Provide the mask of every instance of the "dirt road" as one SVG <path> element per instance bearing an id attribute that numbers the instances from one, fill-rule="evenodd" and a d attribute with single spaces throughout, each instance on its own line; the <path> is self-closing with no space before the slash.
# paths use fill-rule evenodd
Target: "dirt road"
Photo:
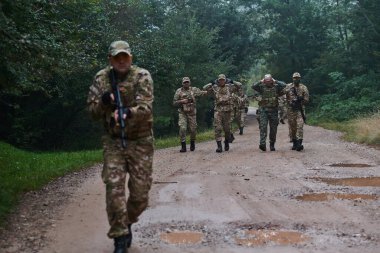
<path id="1" fill-rule="evenodd" d="M 237 135 L 228 152 L 215 153 L 216 145 L 214 141 L 197 144 L 195 152 L 179 153 L 179 147 L 156 151 L 154 163 L 154 183 L 150 196 L 150 206 L 133 227 L 135 239 L 129 253 L 155 252 L 160 253 L 191 252 L 203 253 L 210 252 L 282 252 L 318 252 L 373 253 L 380 252 L 380 150 L 341 141 L 339 133 L 309 126 L 305 127 L 304 151 L 300 152 L 290 150 L 287 125 L 279 125 L 278 139 L 275 152 L 263 152 L 258 149 L 258 125 L 251 113 L 244 135 Z M 99 176 L 101 164 L 83 172 L 63 178 L 50 185 L 41 192 L 28 194 L 19 209 L 11 218 L 11 226 L 0 231 L 0 252 L 42 252 L 47 253 L 112 252 L 112 241 L 105 237 L 108 227 L 105 210 L 104 187 Z"/>

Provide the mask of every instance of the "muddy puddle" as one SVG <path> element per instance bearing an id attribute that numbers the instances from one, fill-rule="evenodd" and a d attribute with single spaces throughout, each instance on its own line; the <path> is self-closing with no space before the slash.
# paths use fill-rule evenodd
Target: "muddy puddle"
<path id="1" fill-rule="evenodd" d="M 296 197 L 297 200 L 306 201 L 329 201 L 337 199 L 348 200 L 360 200 L 358 199 L 365 200 L 377 200 L 378 196 L 373 195 L 361 194 L 349 194 L 329 193 L 316 193 L 312 194 L 306 194 L 299 196 Z"/>
<path id="2" fill-rule="evenodd" d="M 358 164 L 342 163 L 336 163 L 328 165 L 331 167 L 337 167 L 354 168 L 364 168 L 373 167 L 372 165 L 366 164 Z"/>
<path id="3" fill-rule="evenodd" d="M 309 237 L 299 232 L 293 231 L 286 231 L 264 230 L 245 230 L 242 236 L 235 237 L 236 244 L 249 247 L 256 246 L 263 246 L 268 244 L 281 245 L 291 245 L 303 243 L 309 240 Z"/>
<path id="4" fill-rule="evenodd" d="M 316 177 L 318 178 L 313 178 L 313 179 L 327 183 L 327 184 L 336 185 L 351 186 L 364 187 L 368 186 L 369 187 L 380 187 L 380 177 L 375 177 L 355 178 L 322 178 Z"/>
<path id="5" fill-rule="evenodd" d="M 160 236 L 161 240 L 167 243 L 172 244 L 196 244 L 201 242 L 204 236 L 203 233 L 199 232 L 187 231 L 175 231 L 177 232 L 162 233 Z"/>

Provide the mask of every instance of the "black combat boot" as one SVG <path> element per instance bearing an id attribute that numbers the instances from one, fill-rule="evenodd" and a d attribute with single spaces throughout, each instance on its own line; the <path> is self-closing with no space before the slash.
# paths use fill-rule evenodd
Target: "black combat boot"
<path id="1" fill-rule="evenodd" d="M 190 147 L 190 151 L 194 151 L 195 149 L 195 141 L 193 140 L 191 140 Z"/>
<path id="2" fill-rule="evenodd" d="M 114 253 L 128 253 L 128 251 L 126 247 L 126 235 L 125 235 L 118 237 L 114 238 L 114 247 L 115 245 Z"/>
<path id="3" fill-rule="evenodd" d="M 230 137 L 228 141 L 230 142 L 228 143 L 232 143 L 235 139 L 233 134 L 231 132 Z"/>
<path id="4" fill-rule="evenodd" d="M 230 141 L 226 140 L 224 141 L 225 145 L 225 147 L 224 145 L 225 149 L 224 147 L 225 151 L 229 151 L 229 142 Z"/>
<path id="5" fill-rule="evenodd" d="M 217 147 L 216 151 L 217 153 L 221 153 L 223 150 L 222 151 L 222 146 L 221 141 L 217 141 Z"/>
<path id="6" fill-rule="evenodd" d="M 285 123 L 284 119 L 280 119 L 280 123 L 282 124 L 286 124 Z"/>
<path id="7" fill-rule="evenodd" d="M 264 144 L 260 144 L 259 147 L 259 149 L 263 150 L 261 151 L 266 151 L 266 145 Z"/>
<path id="8" fill-rule="evenodd" d="M 130 248 L 132 243 L 132 234 L 131 225 L 133 224 L 129 224 L 128 227 L 128 231 L 129 233 L 130 234 L 126 235 L 126 244 L 127 248 Z"/>
<path id="9" fill-rule="evenodd" d="M 270 142 L 270 151 L 275 151 L 275 145 L 274 147 L 275 143 L 276 142 Z"/>
<path id="10" fill-rule="evenodd" d="M 187 151 L 186 146 L 186 142 L 181 142 L 181 148 L 180 152 L 186 152 Z"/>
<path id="11" fill-rule="evenodd" d="M 304 148 L 302 144 L 303 140 L 304 139 L 301 139 L 297 140 L 297 145 L 296 150 L 299 151 L 303 150 Z"/>
<path id="12" fill-rule="evenodd" d="M 292 140 L 293 144 L 293 145 L 291 149 L 294 150 L 296 150 L 297 146 L 297 140 L 295 139 Z"/>
<path id="13" fill-rule="evenodd" d="M 243 135 L 243 127 L 240 127 L 239 129 L 240 131 L 239 130 L 239 135 Z"/>

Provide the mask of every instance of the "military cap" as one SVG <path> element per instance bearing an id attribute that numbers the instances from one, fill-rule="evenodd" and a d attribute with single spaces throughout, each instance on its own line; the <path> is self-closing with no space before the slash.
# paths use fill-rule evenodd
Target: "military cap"
<path id="1" fill-rule="evenodd" d="M 301 78 L 301 77 L 300 73 L 296 72 L 294 73 L 293 73 L 292 77 L 295 78 Z"/>
<path id="2" fill-rule="evenodd" d="M 182 83 L 186 82 L 190 82 L 190 78 L 188 77 L 183 77 L 182 82 Z"/>
<path id="3" fill-rule="evenodd" d="M 226 77 L 224 74 L 221 74 L 218 76 L 218 80 L 224 79 L 225 81 Z"/>
<path id="4" fill-rule="evenodd" d="M 125 53 L 131 56 L 131 50 L 129 44 L 125 41 L 115 41 L 111 43 L 109 47 L 109 55 L 114 56 L 115 56 L 120 53 Z"/>

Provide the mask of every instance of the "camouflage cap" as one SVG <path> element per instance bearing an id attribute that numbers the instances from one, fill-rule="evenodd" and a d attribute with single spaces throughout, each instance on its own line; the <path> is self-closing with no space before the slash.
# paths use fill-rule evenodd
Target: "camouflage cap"
<path id="1" fill-rule="evenodd" d="M 130 56 L 132 55 L 131 52 L 129 44 L 125 41 L 115 41 L 111 43 L 109 47 L 109 55 L 114 56 L 115 56 L 120 53 L 125 53 L 129 55 Z"/>
<path id="2" fill-rule="evenodd" d="M 190 82 L 190 78 L 188 77 L 183 77 L 182 82 L 182 83 L 186 82 Z"/>
<path id="3" fill-rule="evenodd" d="M 264 77 L 264 81 L 269 82 L 273 81 L 273 79 L 271 75 L 272 74 L 266 74 Z"/>
<path id="4" fill-rule="evenodd" d="M 292 77 L 295 78 L 301 78 L 301 77 L 300 73 L 296 72 L 294 73 L 293 73 Z"/>
<path id="5" fill-rule="evenodd" d="M 224 79 L 225 81 L 226 77 L 224 74 L 221 74 L 218 76 L 218 80 Z"/>

